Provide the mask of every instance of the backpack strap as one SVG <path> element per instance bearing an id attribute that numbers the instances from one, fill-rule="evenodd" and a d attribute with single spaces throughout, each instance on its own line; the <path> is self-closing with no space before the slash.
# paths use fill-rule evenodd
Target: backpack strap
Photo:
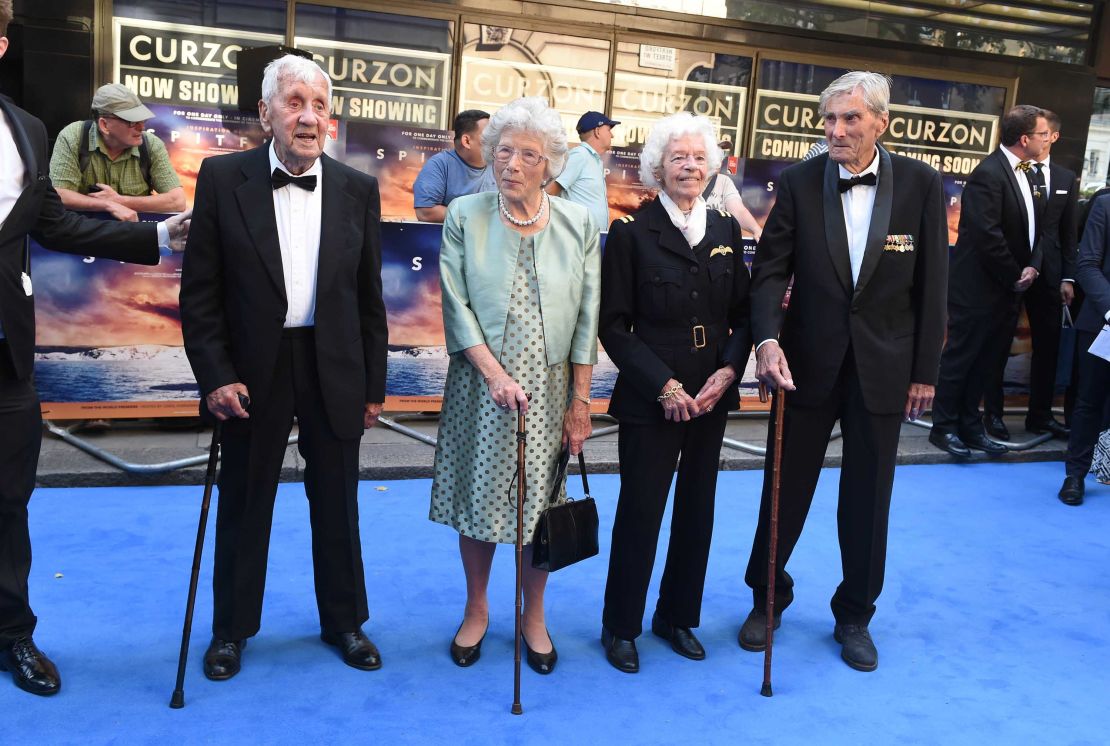
<path id="1" fill-rule="evenodd" d="M 82 176 L 89 166 L 90 154 L 89 139 L 94 120 L 90 119 L 84 121 L 81 130 L 81 135 L 79 141 L 78 158 L 79 172 Z"/>

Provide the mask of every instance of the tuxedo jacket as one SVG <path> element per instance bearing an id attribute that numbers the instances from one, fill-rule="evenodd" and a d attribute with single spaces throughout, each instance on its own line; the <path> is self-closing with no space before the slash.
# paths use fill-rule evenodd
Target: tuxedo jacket
<path id="1" fill-rule="evenodd" d="M 1024 268 L 1030 266 L 1040 270 L 1043 265 L 1043 252 L 1040 239 L 1030 248 L 1028 235 L 1029 225 L 1034 216 L 1029 215 L 1017 180 L 1027 178 L 1024 174 L 1013 169 L 999 148 L 979 163 L 970 175 L 962 193 L 958 237 L 951 264 L 948 293 L 949 305 L 967 308 L 987 308 L 1000 307 L 1012 301 L 1015 292 L 1013 288 Z M 1057 188 L 1056 176 L 1052 175 L 1053 190 Z"/>
<path id="2" fill-rule="evenodd" d="M 1110 310 L 1110 194 L 1094 199 L 1079 248 L 1076 272 L 1076 280 L 1087 296 L 1075 323 L 1076 328 L 1097 334 L 1107 322 L 1106 315 Z"/>
<path id="3" fill-rule="evenodd" d="M 204 159 L 198 176 L 192 221 L 183 266 L 180 302 L 185 349 L 203 395 L 230 383 L 245 383 L 254 407 L 266 407 L 288 306 L 271 184 L 268 144 L 253 150 Z M 345 439 L 362 437 L 364 403 L 385 401 L 387 329 L 381 282 L 380 204 L 377 180 L 323 155 L 321 232 L 315 298 L 315 344 L 320 385 L 326 414 L 336 436 Z"/>
<path id="4" fill-rule="evenodd" d="M 1077 243 L 1078 183 L 1074 172 L 1052 162 L 1050 168 L 1049 195 L 1041 223 L 1039 247 L 1041 251 L 1042 263 L 1038 280 L 1043 282 L 1058 298 L 1059 286 L 1063 279 L 1074 279 Z"/>
<path id="5" fill-rule="evenodd" d="M 32 372 L 35 335 L 33 293 L 26 292 L 22 275 L 27 268 L 24 261 L 26 240 L 29 233 L 46 248 L 61 252 L 152 265 L 158 263 L 157 229 L 155 223 L 127 223 L 94 219 L 65 210 L 48 176 L 49 160 L 46 131 L 42 122 L 15 105 L 6 97 L 0 96 L 0 107 L 9 126 L 25 170 L 24 189 L 0 229 L 0 325 L 7 340 L 14 370 L 20 381 L 29 378 Z"/>
<path id="6" fill-rule="evenodd" d="M 948 246 L 942 182 L 938 173 L 920 161 L 892 154 L 880 147 L 878 181 L 864 255 L 856 284 L 852 284 L 849 247 L 838 183 L 839 165 L 824 154 L 789 167 L 780 175 L 775 202 L 758 245 L 752 271 L 752 323 L 755 343 L 778 338 L 797 388 L 789 397 L 796 406 L 818 406 L 826 400 L 835 385 L 849 347 L 854 355 L 866 409 L 876 415 L 903 412 L 910 382 L 935 386 L 944 331 Z M 783 296 L 791 274 L 794 282 L 788 310 L 782 310 Z"/>
<path id="7" fill-rule="evenodd" d="M 711 374 L 728 362 L 742 376 L 751 351 L 749 276 L 744 260 L 742 236 L 734 218 L 726 212 L 708 209 L 705 238 L 693 249 L 672 222 L 658 198 L 637 213 L 614 221 L 609 231 L 602 260 L 598 338 L 619 370 L 608 412 L 622 422 L 656 424 L 665 422 L 662 408 L 656 398 L 670 378 L 681 381 L 690 397 L 695 396 Z M 720 407 L 734 410 L 740 402 L 736 385 L 721 396 Z M 703 328 L 705 347 L 695 347 L 694 326 Z"/>

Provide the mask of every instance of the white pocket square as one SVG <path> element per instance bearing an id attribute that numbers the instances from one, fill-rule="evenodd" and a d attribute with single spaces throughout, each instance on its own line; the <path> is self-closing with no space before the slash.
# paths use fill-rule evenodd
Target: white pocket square
<path id="1" fill-rule="evenodd" d="M 1057 190 L 1056 189 L 1055 194 L 1060 195 L 1066 195 L 1068 192 L 1068 190 Z"/>

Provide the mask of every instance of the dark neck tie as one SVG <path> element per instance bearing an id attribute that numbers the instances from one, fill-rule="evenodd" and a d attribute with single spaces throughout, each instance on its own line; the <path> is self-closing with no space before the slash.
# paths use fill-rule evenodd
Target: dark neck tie
<path id="1" fill-rule="evenodd" d="M 842 178 L 838 179 L 838 186 L 839 192 L 843 194 L 855 186 L 860 185 L 865 185 L 874 186 L 876 183 L 876 175 L 873 171 L 865 174 L 852 176 L 851 178 L 845 179 Z"/>
<path id="2" fill-rule="evenodd" d="M 1043 171 L 1044 163 L 1033 162 L 1030 169 L 1025 172 L 1031 188 L 1033 200 L 1034 212 L 1033 218 L 1034 224 L 1034 236 L 1039 238 L 1040 226 L 1047 201 L 1047 188 Z"/>
<path id="3" fill-rule="evenodd" d="M 317 175 L 294 176 L 279 168 L 275 168 L 271 175 L 272 188 L 276 190 L 291 184 L 310 192 L 315 190 L 317 182 Z"/>

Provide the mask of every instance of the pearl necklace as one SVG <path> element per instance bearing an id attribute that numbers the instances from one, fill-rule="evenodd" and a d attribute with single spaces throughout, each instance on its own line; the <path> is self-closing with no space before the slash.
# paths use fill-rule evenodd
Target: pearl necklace
<path id="1" fill-rule="evenodd" d="M 517 226 L 524 227 L 530 226 L 539 221 L 544 214 L 547 202 L 547 194 L 543 192 L 540 207 L 534 216 L 529 219 L 521 220 L 514 217 L 507 208 L 504 201 L 503 195 L 499 191 L 498 196 L 498 202 L 501 213 L 513 224 Z"/>

